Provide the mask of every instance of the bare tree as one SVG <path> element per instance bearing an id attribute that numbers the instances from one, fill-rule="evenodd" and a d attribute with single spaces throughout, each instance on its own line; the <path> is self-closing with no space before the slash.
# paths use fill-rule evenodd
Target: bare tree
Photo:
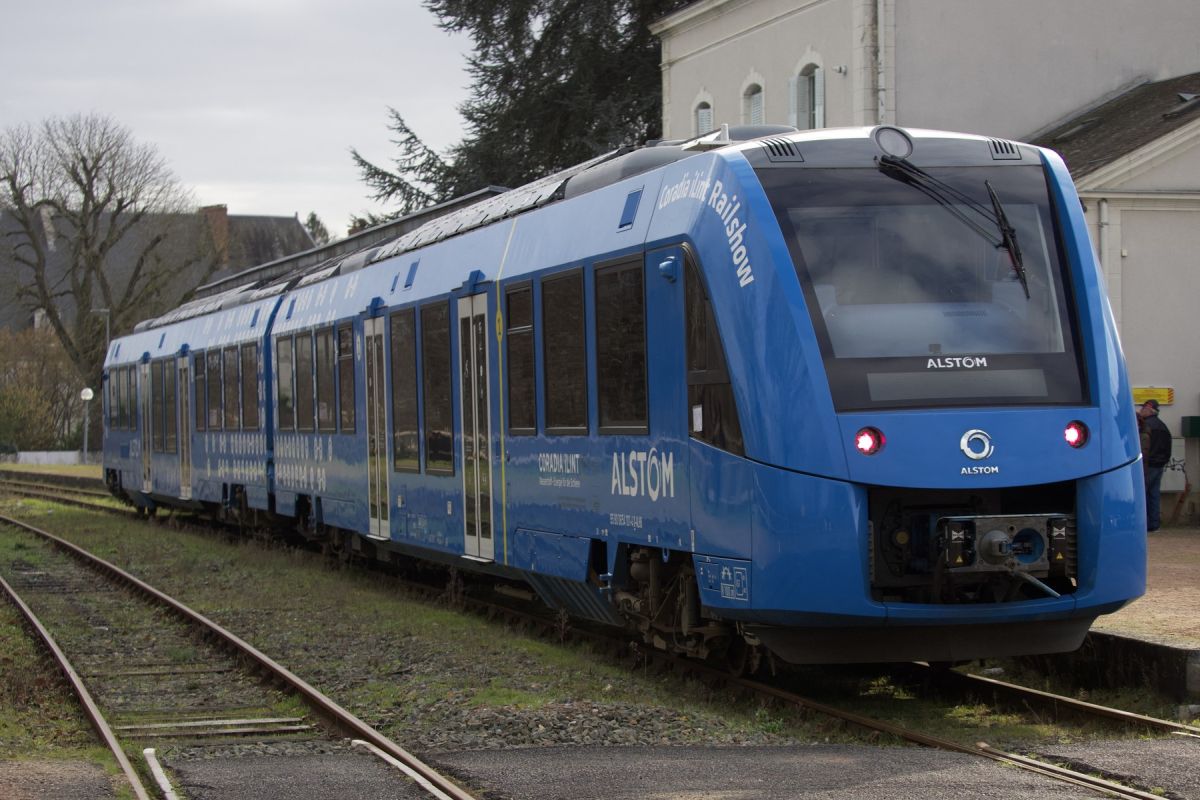
<path id="1" fill-rule="evenodd" d="M 0 133 L 0 214 L 6 214 L 0 260 L 14 270 L 15 298 L 28 310 L 42 313 L 84 383 L 97 386 L 106 348 L 104 316 L 93 311 L 106 309 L 112 336 L 131 329 L 135 323 L 178 302 L 219 266 L 210 231 L 186 192 L 153 146 L 135 141 L 130 131 L 104 115 L 80 115 L 45 120 L 40 126 L 20 125 Z"/>

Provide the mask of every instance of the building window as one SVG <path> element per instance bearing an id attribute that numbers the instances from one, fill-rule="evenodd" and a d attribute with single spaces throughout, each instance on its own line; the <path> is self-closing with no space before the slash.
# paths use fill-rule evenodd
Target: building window
<path id="1" fill-rule="evenodd" d="M 354 433 L 356 424 L 355 389 L 355 360 L 353 327 L 349 324 L 345 324 L 337 329 L 337 366 L 338 398 L 341 433 Z"/>
<path id="2" fill-rule="evenodd" d="M 709 299 L 695 263 L 689 255 L 687 259 L 685 285 L 686 349 L 689 415 L 689 430 L 692 437 L 737 455 L 744 455 L 743 440 L 737 410 L 720 335 Z"/>
<path id="3" fill-rule="evenodd" d="M 259 363 L 257 343 L 248 343 L 240 345 L 242 412 L 242 426 L 244 430 L 259 430 L 259 407 L 258 384 Z"/>
<path id="4" fill-rule="evenodd" d="M 453 474 L 453 427 L 452 416 L 450 323 L 448 302 L 440 302 L 421 308 L 422 362 L 425 418 L 426 472 L 442 474 Z"/>
<path id="5" fill-rule="evenodd" d="M 221 378 L 222 374 L 222 356 L 219 348 L 206 352 L 207 370 L 207 386 L 208 430 L 221 430 L 223 417 L 222 390 Z"/>
<path id="6" fill-rule="evenodd" d="M 824 82 L 822 68 L 814 64 L 807 64 L 793 80 L 792 100 L 794 108 L 793 126 L 802 129 L 824 128 Z"/>
<path id="7" fill-rule="evenodd" d="M 743 94 L 743 123 L 750 125 L 758 125 L 763 124 L 764 115 L 763 100 L 763 90 L 760 84 L 755 83 L 747 87 Z"/>
<path id="8" fill-rule="evenodd" d="M 642 265 L 641 260 L 595 270 L 595 324 L 598 409 L 600 433 L 627 434 L 645 434 L 648 430 L 646 375 L 645 309 Z"/>
<path id="9" fill-rule="evenodd" d="M 579 270 L 544 281 L 542 287 L 542 298 L 546 431 L 552 434 L 582 435 L 587 434 L 588 422 L 583 277 Z"/>
<path id="10" fill-rule="evenodd" d="M 532 286 L 525 286 L 509 290 L 506 295 L 506 338 L 508 377 L 509 432 L 514 435 L 532 435 L 536 433 L 536 389 Z"/>
<path id="11" fill-rule="evenodd" d="M 280 337 L 276 343 L 276 360 L 278 381 L 277 394 L 277 401 L 278 413 L 277 426 L 279 430 L 295 430 L 295 417 L 293 375 L 293 345 L 290 337 Z"/>
<path id="12" fill-rule="evenodd" d="M 237 431 L 240 427 L 240 421 L 239 406 L 241 387 L 239 376 L 239 353 L 236 347 L 226 347 L 223 351 L 223 366 L 224 426 L 227 431 Z"/>
<path id="13" fill-rule="evenodd" d="M 303 432 L 312 432 L 314 428 L 314 387 L 312 334 L 308 331 L 295 336 L 295 369 L 296 389 L 295 402 L 297 430 Z"/>
<path id="14" fill-rule="evenodd" d="M 334 366 L 333 327 L 318 330 L 315 334 L 316 360 L 316 395 L 317 431 L 322 432 L 336 432 L 336 399 L 334 379 Z"/>
<path id="15" fill-rule="evenodd" d="M 702 102 L 697 105 L 694 118 L 695 128 L 695 135 L 700 136 L 710 132 L 714 129 L 713 120 L 713 109 L 710 103 L 706 102 Z"/>
<path id="16" fill-rule="evenodd" d="M 394 471 L 418 472 L 420 467 L 416 359 L 416 333 L 415 310 L 411 308 L 390 315 L 393 442 Z"/>

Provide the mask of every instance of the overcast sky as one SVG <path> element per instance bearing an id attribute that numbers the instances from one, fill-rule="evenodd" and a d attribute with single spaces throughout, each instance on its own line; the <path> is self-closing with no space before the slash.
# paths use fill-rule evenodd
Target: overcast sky
<path id="1" fill-rule="evenodd" d="M 3 3 L 4 41 L 0 48 L 0 127 L 77 113 L 102 112 L 131 130 L 138 141 L 155 145 L 201 205 L 226 204 L 231 214 L 306 215 L 315 210 L 334 236 L 344 235 L 351 213 L 384 210 L 371 202 L 350 159 L 349 147 L 356 147 L 366 158 L 386 167 L 395 149 L 388 142 L 387 107 L 394 106 L 425 142 L 440 153 L 461 138 L 457 106 L 466 98 L 468 78 L 464 70 L 469 38 L 445 34 L 417 0 L 39 0 Z"/>

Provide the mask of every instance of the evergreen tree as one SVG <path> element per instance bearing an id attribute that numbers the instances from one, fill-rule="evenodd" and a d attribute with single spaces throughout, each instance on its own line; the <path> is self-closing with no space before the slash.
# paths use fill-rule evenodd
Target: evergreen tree
<path id="1" fill-rule="evenodd" d="M 320 246 L 330 243 L 331 237 L 327 228 L 315 211 L 311 211 L 303 224 L 315 245 Z"/>
<path id="2" fill-rule="evenodd" d="M 376 201 L 400 204 L 400 214 L 490 185 L 517 186 L 625 144 L 638 144 L 661 134 L 661 81 L 659 45 L 649 31 L 649 23 L 685 4 L 684 0 L 426 0 L 426 7 L 438 16 L 443 30 L 469 33 L 475 47 L 467 68 L 474 82 L 471 95 L 461 108 L 467 135 L 443 157 L 427 147 L 405 122 L 400 112 L 390 108 L 390 126 L 398 152 L 390 170 L 373 164 L 352 149 L 352 155 Z"/>

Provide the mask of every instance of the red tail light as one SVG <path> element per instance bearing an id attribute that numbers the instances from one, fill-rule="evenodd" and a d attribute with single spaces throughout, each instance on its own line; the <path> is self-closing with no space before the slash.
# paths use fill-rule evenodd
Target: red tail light
<path id="1" fill-rule="evenodd" d="M 866 427 L 859 430 L 855 437 L 854 443 L 857 450 L 864 455 L 874 455 L 882 448 L 885 442 L 885 438 L 882 432 L 873 427 Z"/>
<path id="2" fill-rule="evenodd" d="M 1064 431 L 1064 437 L 1067 444 L 1074 448 L 1081 448 L 1086 444 L 1089 438 L 1089 432 L 1087 427 L 1082 421 L 1072 421 L 1066 427 Z"/>

